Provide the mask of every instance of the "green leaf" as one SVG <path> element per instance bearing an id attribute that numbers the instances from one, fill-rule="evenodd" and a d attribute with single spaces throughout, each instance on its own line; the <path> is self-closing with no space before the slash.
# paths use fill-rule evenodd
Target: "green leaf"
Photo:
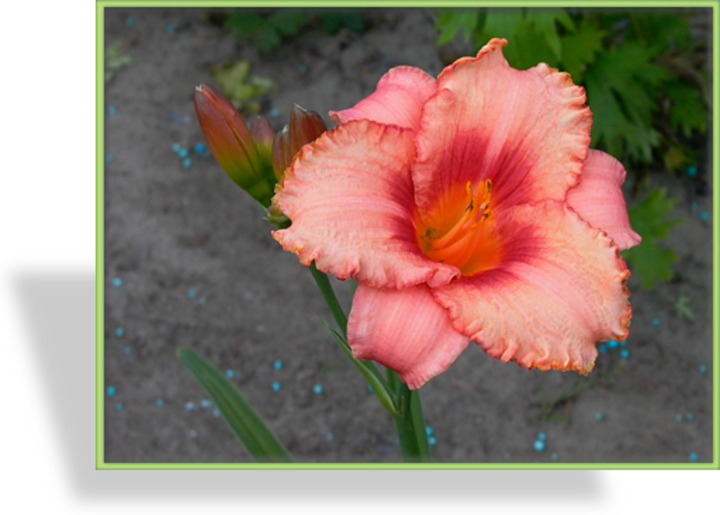
<path id="1" fill-rule="evenodd" d="M 484 45 L 492 38 L 504 38 L 511 40 L 523 22 L 523 14 L 521 9 L 488 9 L 482 24 L 476 34 L 476 44 L 480 46 Z M 513 46 L 509 45 L 503 50 L 506 55 L 508 50 Z"/>
<path id="2" fill-rule="evenodd" d="M 701 92 L 698 87 L 683 81 L 678 80 L 670 83 L 665 87 L 664 91 L 671 103 L 669 116 L 673 130 L 677 131 L 682 130 L 683 134 L 688 137 L 696 131 L 704 134 L 707 130 L 710 117 L 710 112 L 703 99 Z"/>
<path id="3" fill-rule="evenodd" d="M 691 148 L 673 141 L 665 142 L 662 156 L 663 164 L 666 170 L 673 172 L 680 170 L 697 162 L 698 157 L 696 152 Z"/>
<path id="4" fill-rule="evenodd" d="M 685 295 L 680 295 L 677 299 L 675 305 L 675 313 L 679 318 L 684 319 L 691 322 L 695 320 L 695 312 L 692 307 L 691 298 Z"/>
<path id="5" fill-rule="evenodd" d="M 339 9 L 335 10 L 325 11 L 320 12 L 319 17 L 322 22 L 323 31 L 330 35 L 336 35 L 342 28 L 346 28 L 351 31 L 356 33 L 360 33 L 364 31 L 366 27 L 366 22 L 361 10 L 345 9 Z"/>
<path id="6" fill-rule="evenodd" d="M 282 37 L 277 31 L 269 27 L 267 30 L 259 30 L 255 32 L 252 41 L 255 47 L 263 54 L 268 54 L 280 47 L 282 43 Z"/>
<path id="7" fill-rule="evenodd" d="M 658 188 L 651 191 L 647 198 L 642 202 L 629 210 L 631 225 L 642 238 L 642 243 L 638 246 L 623 252 L 624 257 L 628 260 L 634 273 L 639 278 L 641 287 L 645 289 L 652 289 L 657 282 L 671 280 L 674 276 L 673 266 L 679 259 L 676 253 L 659 245 L 659 241 L 668 237 L 673 228 L 684 221 L 680 219 L 670 219 L 675 210 L 676 201 L 668 197 L 665 188 Z"/>
<path id="8" fill-rule="evenodd" d="M 283 43 L 283 37 L 294 35 L 304 26 L 308 23 L 307 16 L 300 11 L 289 9 L 276 11 L 269 16 L 265 16 L 243 10 L 236 12 L 227 19 L 226 25 L 239 41 L 251 44 L 263 53 L 269 53 L 278 48 Z"/>
<path id="9" fill-rule="evenodd" d="M 542 61 L 552 66 L 557 66 L 557 58 L 546 38 L 533 21 L 536 17 L 532 16 L 526 17 L 521 9 L 488 9 L 482 29 L 478 32 L 476 41 L 477 45 L 483 45 L 493 38 L 506 38 L 510 42 L 503 50 L 505 57 L 512 66 L 519 69 L 527 69 Z"/>
<path id="10" fill-rule="evenodd" d="M 614 50 L 601 52 L 594 64 L 587 69 L 586 84 L 589 103 L 594 115 L 593 145 L 603 145 L 611 154 L 618 155 L 626 154 L 637 161 L 650 162 L 652 158 L 652 149 L 660 144 L 660 135 L 653 127 L 653 117 L 658 108 L 657 95 L 663 83 L 671 78 L 669 72 L 664 68 L 653 63 L 652 53 L 646 48 L 636 43 L 626 43 Z"/>
<path id="11" fill-rule="evenodd" d="M 606 33 L 595 25 L 596 24 L 586 17 L 580 23 L 574 33 L 570 33 L 563 36 L 560 41 L 561 45 L 561 59 L 563 69 L 571 74 L 575 83 L 579 83 L 583 81 L 585 71 L 588 65 L 594 62 L 596 54 L 602 50 L 603 46 L 603 40 Z"/>
<path id="12" fill-rule="evenodd" d="M 523 14 L 521 9 L 487 9 L 483 20 L 475 34 L 475 45 L 480 48 L 493 38 L 505 38 L 511 43 L 503 49 L 503 53 L 510 64 L 519 67 L 522 56 L 518 47 L 518 42 L 514 35 L 518 32 L 519 27 L 523 26 Z"/>
<path id="13" fill-rule="evenodd" d="M 193 351 L 186 348 L 182 348 L 177 351 L 179 359 L 183 362 L 205 390 L 212 398 L 227 422 L 248 451 L 259 461 L 268 462 L 289 462 L 293 461 L 287 450 L 243 397 L 235 386 L 223 374 Z"/>
<path id="14" fill-rule="evenodd" d="M 551 9 L 529 10 L 526 15 L 526 20 L 531 23 L 546 42 L 554 54 L 556 61 L 561 59 L 561 43 L 560 36 L 558 32 L 557 25 L 559 23 L 567 30 L 571 32 L 575 31 L 575 26 L 572 20 L 564 10 L 559 8 Z"/>
<path id="15" fill-rule="evenodd" d="M 380 373 L 372 362 L 358 360 L 352 355 L 352 351 L 349 345 L 343 336 L 333 329 L 330 326 L 324 319 L 322 322 L 337 344 L 351 360 L 372 388 L 382 405 L 394 416 L 399 415 L 399 410 L 393 398 L 393 395 L 388 391 L 388 386 Z"/>
<path id="16" fill-rule="evenodd" d="M 104 66 L 105 64 L 104 77 L 105 83 L 109 83 L 117 74 L 119 70 L 130 65 L 132 62 L 132 58 L 124 52 L 121 42 L 114 42 L 106 47 L 104 58 Z"/>
<path id="17" fill-rule="evenodd" d="M 634 29 L 634 35 L 654 56 L 665 52 L 680 49 L 688 49 L 694 46 L 689 18 L 692 14 L 690 10 L 686 8 L 685 12 L 665 13 L 656 13 L 639 11 L 629 16 L 631 24 Z"/>
<path id="18" fill-rule="evenodd" d="M 213 76 L 223 93 L 241 110 L 247 114 L 252 114 L 258 111 L 260 107 L 260 98 L 273 89 L 275 85 L 272 80 L 257 76 L 252 74 L 252 63 L 247 60 L 239 60 L 222 67 L 217 67 L 212 70 Z"/>
<path id="19" fill-rule="evenodd" d="M 651 191 L 643 201 L 629 210 L 631 224 L 636 231 L 645 239 L 663 239 L 669 237 L 671 230 L 676 226 L 684 222 L 682 219 L 669 219 L 675 212 L 677 201 L 672 198 L 667 196 L 667 190 L 664 188 L 656 188 Z"/>
<path id="20" fill-rule="evenodd" d="M 446 10 L 441 13 L 437 22 L 437 29 L 440 33 L 437 44 L 439 46 L 443 46 L 454 40 L 459 32 L 465 41 L 470 41 L 478 23 L 479 13 L 477 10 L 463 10 L 453 9 L 451 10 Z"/>
<path id="21" fill-rule="evenodd" d="M 556 53 L 552 48 L 550 43 L 532 22 L 526 20 L 518 25 L 516 34 L 505 49 L 515 46 L 509 53 L 508 60 L 511 64 L 519 69 L 527 69 L 535 66 L 539 63 L 545 63 L 552 67 L 558 67 L 559 61 Z"/>
<path id="22" fill-rule="evenodd" d="M 654 241 L 643 241 L 640 246 L 624 251 L 623 255 L 628 261 L 633 272 L 639 278 L 641 289 L 650 290 L 654 288 L 658 282 L 665 282 L 671 280 L 674 276 L 674 270 L 673 266 L 679 259 L 676 253 L 669 249 L 661 247 Z"/>
<path id="23" fill-rule="evenodd" d="M 296 34 L 309 23 L 309 19 L 307 15 L 301 11 L 289 9 L 283 9 L 275 12 L 267 18 L 267 22 L 280 36 L 292 36 Z"/>

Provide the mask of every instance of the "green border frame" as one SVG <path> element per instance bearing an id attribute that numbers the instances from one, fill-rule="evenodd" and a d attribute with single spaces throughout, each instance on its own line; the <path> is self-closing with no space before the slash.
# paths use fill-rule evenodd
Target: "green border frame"
<path id="1" fill-rule="evenodd" d="M 105 274 L 104 251 L 104 92 L 104 10 L 108 7 L 286 7 L 294 6 L 315 7 L 338 6 L 338 0 L 270 0 L 260 1 L 214 0 L 210 1 L 188 0 L 97 0 L 96 5 L 96 469 L 101 470 L 531 470 L 711 470 L 720 469 L 720 411 L 718 407 L 720 396 L 720 324 L 717 317 L 713 317 L 713 460 L 708 463 L 443 463 L 420 464 L 412 463 L 288 463 L 270 464 L 248 463 L 111 463 L 104 462 L 104 411 L 105 405 L 104 386 L 104 278 Z M 453 0 L 442 2 L 438 0 L 347 0 L 342 2 L 342 7 L 594 7 L 635 7 L 652 8 L 675 7 L 689 8 L 693 7 L 710 8 L 712 12 L 712 34 L 713 58 L 716 58 L 720 40 L 718 27 L 720 8 L 719 0 L 692 0 L 683 2 L 679 0 L 631 1 L 613 0 L 517 0 L 493 1 Z M 716 315 L 720 288 L 719 273 L 720 244 L 718 240 L 720 214 L 719 173 L 720 126 L 717 106 L 720 98 L 718 86 L 719 70 L 716 65 L 712 70 L 713 104 L 714 109 L 711 128 L 713 156 L 713 218 L 713 276 L 712 280 L 713 302 L 712 313 Z"/>

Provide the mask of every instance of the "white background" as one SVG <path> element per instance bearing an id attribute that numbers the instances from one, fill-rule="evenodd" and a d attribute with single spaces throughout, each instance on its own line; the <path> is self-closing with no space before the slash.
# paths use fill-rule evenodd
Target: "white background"
<path id="1" fill-rule="evenodd" d="M 94 396 L 95 135 L 95 3 L 91 1 L 55 2 L 44 1 L 4 3 L 1 43 L 2 96 L 0 154 L 2 243 L 0 253 L 0 340 L 3 352 L 0 362 L 1 395 L 2 502 L 13 513 L 117 513 L 196 512 L 218 508 L 247 510 L 247 514 L 273 507 L 292 513 L 354 513 L 375 508 L 383 513 L 401 506 L 412 506 L 415 513 L 458 513 L 488 509 L 490 513 L 646 513 L 708 513 L 718 508 L 719 471 L 536 472 L 422 471 L 271 472 L 95 471 Z"/>

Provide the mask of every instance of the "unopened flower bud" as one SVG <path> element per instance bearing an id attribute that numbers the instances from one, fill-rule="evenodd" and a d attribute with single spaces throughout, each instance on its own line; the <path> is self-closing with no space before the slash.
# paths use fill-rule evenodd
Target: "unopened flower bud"
<path id="1" fill-rule="evenodd" d="M 313 141 L 326 131 L 327 128 L 321 116 L 316 112 L 306 110 L 299 105 L 295 104 L 291 113 L 290 120 L 290 144 L 293 155 L 297 154 L 304 145 Z"/>
<path id="2" fill-rule="evenodd" d="M 205 85 L 196 87 L 194 102 L 199 123 L 209 146 L 219 164 L 233 181 L 266 207 L 270 205 L 276 181 L 272 166 L 272 154 L 270 142 L 272 138 L 272 128 L 259 122 L 253 124 L 254 130 L 250 130 L 241 115 L 227 98 Z"/>
<path id="3" fill-rule="evenodd" d="M 275 132 L 267 119 L 262 117 L 256 117 L 251 124 L 250 131 L 257 151 L 263 165 L 264 173 L 272 176 L 273 188 L 276 180 L 274 172 L 273 161 L 273 147 Z"/>
<path id="4" fill-rule="evenodd" d="M 275 135 L 272 154 L 273 160 L 273 165 L 276 177 L 279 182 L 281 180 L 285 170 L 290 164 L 294 155 L 291 152 L 289 126 L 285 125 L 283 129 Z"/>
<path id="5" fill-rule="evenodd" d="M 271 152 L 275 134 L 274 130 L 267 119 L 262 117 L 256 117 L 251 124 L 250 131 L 257 150 L 266 149 Z"/>
<path id="6" fill-rule="evenodd" d="M 291 163 L 295 156 L 305 144 L 311 143 L 327 130 L 327 128 L 321 116 L 317 113 L 313 111 L 308 111 L 296 104 L 291 113 L 289 125 L 286 125 L 283 130 L 276 135 L 273 147 L 273 163 L 275 170 L 276 178 L 281 179 L 285 170 Z"/>

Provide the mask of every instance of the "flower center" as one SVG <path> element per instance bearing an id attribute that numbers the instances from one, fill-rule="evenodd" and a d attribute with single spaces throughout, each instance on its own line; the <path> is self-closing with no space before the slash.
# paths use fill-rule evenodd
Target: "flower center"
<path id="1" fill-rule="evenodd" d="M 458 189 L 439 201 L 437 207 L 431 211 L 425 219 L 427 223 L 419 222 L 417 226 L 420 246 L 425 255 L 435 261 L 453 265 L 460 269 L 464 276 L 474 275 L 495 266 L 500 256 L 499 239 L 496 234 L 491 205 L 492 181 L 487 179 L 474 188 L 471 182 L 467 182 L 464 191 Z"/>

